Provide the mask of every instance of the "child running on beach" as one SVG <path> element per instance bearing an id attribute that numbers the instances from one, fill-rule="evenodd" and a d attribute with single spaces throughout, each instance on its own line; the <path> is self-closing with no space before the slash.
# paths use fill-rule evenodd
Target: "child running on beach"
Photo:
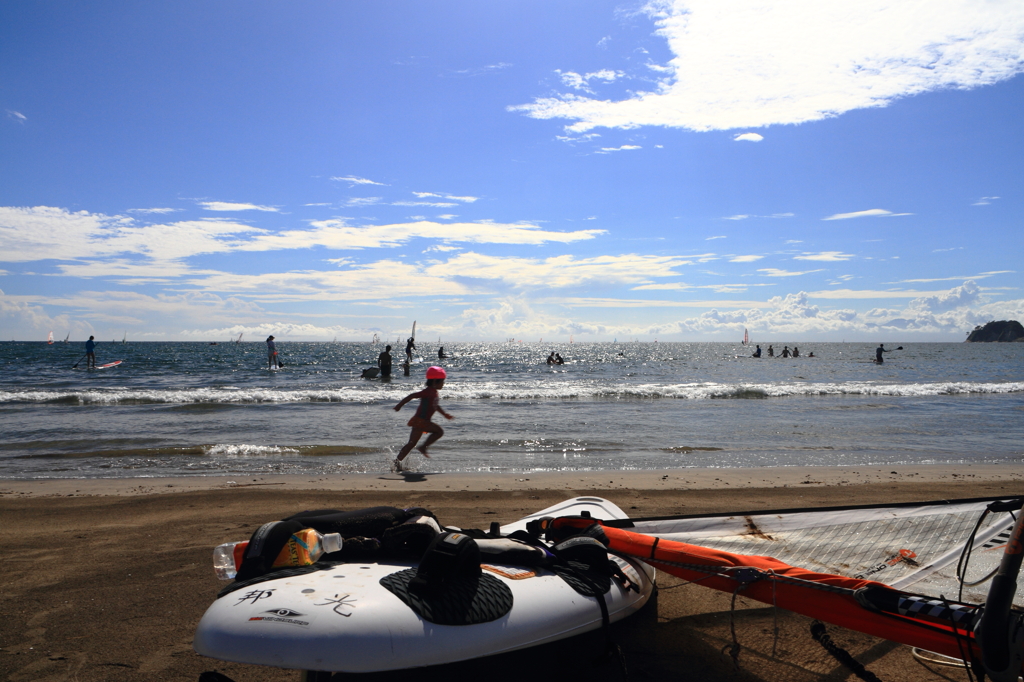
<path id="1" fill-rule="evenodd" d="M 415 414 L 406 424 L 412 428 L 408 442 L 404 445 L 394 463 L 395 472 L 403 472 L 402 462 L 417 443 L 424 432 L 431 432 L 426 441 L 418 449 L 425 457 L 429 458 L 427 448 L 443 436 L 444 432 L 442 428 L 431 421 L 434 411 L 440 412 L 448 421 L 455 417 L 442 409 L 439 404 L 438 390 L 443 387 L 447 375 L 443 368 L 436 366 L 431 366 L 426 373 L 426 388 L 403 398 L 393 409 L 398 412 L 409 400 L 420 398 L 420 405 Z"/>

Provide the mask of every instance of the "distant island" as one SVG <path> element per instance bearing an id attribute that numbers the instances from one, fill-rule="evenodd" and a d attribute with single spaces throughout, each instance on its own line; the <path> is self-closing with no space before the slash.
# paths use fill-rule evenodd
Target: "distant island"
<path id="1" fill-rule="evenodd" d="M 965 342 L 1003 342 L 1024 341 L 1024 328 L 1019 321 L 1012 320 L 1007 321 L 992 321 L 982 326 L 977 326 L 969 334 Z"/>

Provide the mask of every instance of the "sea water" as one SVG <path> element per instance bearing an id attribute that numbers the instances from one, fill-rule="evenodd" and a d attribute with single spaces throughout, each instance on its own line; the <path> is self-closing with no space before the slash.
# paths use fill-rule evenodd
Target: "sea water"
<path id="1" fill-rule="evenodd" d="M 751 358 L 752 347 L 726 343 L 444 343 L 448 359 L 437 361 L 437 344 L 420 343 L 409 376 L 403 376 L 401 349 L 393 350 L 395 374 L 389 380 L 361 378 L 384 348 L 366 343 L 276 342 L 284 368 L 270 372 L 264 343 L 104 343 L 97 345 L 97 363 L 124 360 L 117 368 L 85 370 L 83 344 L 3 343 L 0 382 L 0 478 L 72 478 L 206 475 L 327 474 L 386 471 L 408 435 L 415 402 L 398 414 L 392 409 L 403 396 L 421 389 L 428 365 L 444 365 L 450 377 L 441 392 L 443 408 L 456 416 L 453 422 L 434 415 L 446 432 L 426 460 L 414 451 L 406 462 L 422 472 L 504 472 L 652 470 L 675 468 L 988 462 L 1016 462 L 1024 459 L 1024 344 L 891 343 L 883 365 L 873 363 L 875 344 L 782 342 L 771 342 L 778 354 L 784 346 L 800 345 L 801 358 Z M 565 357 L 565 365 L 550 366 L 544 361 L 553 350 Z"/>

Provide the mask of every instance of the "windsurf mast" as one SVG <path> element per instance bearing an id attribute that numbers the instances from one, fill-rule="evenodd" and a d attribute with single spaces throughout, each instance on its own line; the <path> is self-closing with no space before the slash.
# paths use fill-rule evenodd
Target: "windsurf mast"
<path id="1" fill-rule="evenodd" d="M 975 635 L 979 642 L 985 671 L 994 682 L 1014 682 L 1019 678 L 1024 660 L 1024 616 L 1019 612 L 1011 613 L 1011 606 L 1017 587 L 1017 579 L 1024 557 L 1024 513 L 1019 513 L 1011 535 L 1007 543 L 998 569 L 992 581 L 984 608 L 974 628 Z"/>

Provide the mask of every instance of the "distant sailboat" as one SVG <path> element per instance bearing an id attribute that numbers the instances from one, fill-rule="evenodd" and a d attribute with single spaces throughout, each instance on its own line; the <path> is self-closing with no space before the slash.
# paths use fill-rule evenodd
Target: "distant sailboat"
<path id="1" fill-rule="evenodd" d="M 69 341 L 70 333 L 69 331 L 66 337 L 63 341 L 63 343 L 68 343 Z"/>
<path id="2" fill-rule="evenodd" d="M 125 345 L 126 343 L 126 332 L 125 330 L 124 335 L 122 341 L 122 345 Z"/>
<path id="3" fill-rule="evenodd" d="M 243 337 L 243 333 L 240 333 L 238 337 L 235 341 L 235 343 L 241 343 Z"/>
<path id="4" fill-rule="evenodd" d="M 749 335 L 747 330 L 745 327 L 744 331 L 744 335 L 742 343 L 742 345 L 749 345 Z"/>
<path id="5" fill-rule="evenodd" d="M 48 335 L 48 338 L 47 343 L 52 345 L 54 342 L 54 338 L 53 333 L 51 330 Z"/>

